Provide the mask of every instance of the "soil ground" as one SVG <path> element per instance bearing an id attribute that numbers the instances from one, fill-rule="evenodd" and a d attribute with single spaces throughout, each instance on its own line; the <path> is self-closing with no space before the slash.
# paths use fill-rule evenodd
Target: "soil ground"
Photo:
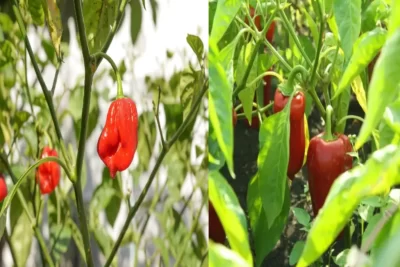
<path id="1" fill-rule="evenodd" d="M 225 167 L 222 171 L 225 177 L 226 177 L 236 193 L 242 207 L 247 216 L 247 204 L 246 202 L 247 190 L 250 179 L 254 176 L 257 171 L 257 159 L 259 143 L 258 137 L 259 129 L 251 129 L 246 125 L 244 120 L 239 120 L 235 128 L 234 161 L 236 179 L 231 179 Z M 297 241 L 306 239 L 306 233 L 300 230 L 301 226 L 294 217 L 292 212 L 290 212 L 286 226 L 274 250 L 270 252 L 263 262 L 262 267 L 278 267 L 289 266 L 289 255 L 294 245 Z M 304 174 L 304 166 L 303 170 L 298 173 L 292 183 L 291 188 L 291 207 L 300 207 L 312 214 L 310 201 L 307 201 L 306 195 L 304 189 L 307 183 L 307 179 Z M 308 118 L 308 122 L 310 133 L 310 139 L 317 134 L 324 130 L 320 123 L 319 113 L 314 109 Z M 346 126 L 345 134 L 358 134 L 361 125 L 348 119 Z M 349 113 L 363 117 L 363 113 L 361 108 L 355 99 L 352 99 L 349 109 Z M 337 243 L 333 249 L 337 252 L 343 251 L 343 243 Z M 250 243 L 254 254 L 254 245 L 252 241 L 251 233 L 249 228 Z M 357 235 L 353 235 L 354 243 L 358 239 Z M 324 258 L 327 265 L 329 256 L 328 258 L 325 254 Z M 329 266 L 336 266 L 331 261 Z"/>

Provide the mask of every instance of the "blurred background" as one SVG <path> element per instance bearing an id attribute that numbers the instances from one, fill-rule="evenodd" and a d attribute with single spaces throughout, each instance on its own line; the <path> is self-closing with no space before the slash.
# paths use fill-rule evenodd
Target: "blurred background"
<path id="1" fill-rule="evenodd" d="M 93 253 L 96 267 L 102 265 L 119 233 L 127 215 L 129 202 L 133 205 L 143 188 L 161 150 L 161 140 L 156 127 L 152 101 L 157 101 L 159 85 L 161 90 L 160 118 L 165 138 L 169 139 L 182 122 L 183 110 L 181 103 L 181 94 L 187 82 L 185 74 L 189 69 L 189 63 L 196 69 L 200 69 L 196 56 L 186 41 L 188 34 L 200 36 L 206 51 L 208 47 L 208 6 L 202 1 L 169 0 L 165 1 L 145 1 L 146 11 L 141 0 L 132 0 L 127 6 L 123 21 L 107 53 L 115 61 L 122 75 L 124 94 L 136 102 L 139 115 L 139 146 L 130 168 L 114 180 L 110 179 L 108 171 L 98 156 L 96 149 L 98 138 L 104 125 L 109 105 L 116 94 L 116 81 L 110 65 L 104 59 L 94 76 L 84 168 L 84 196 L 91 235 Z M 182 255 L 181 266 L 198 266 L 207 251 L 208 214 L 204 199 L 207 198 L 207 161 L 205 157 L 206 134 L 208 130 L 207 101 L 205 97 L 194 124 L 173 147 L 165 159 L 146 198 L 132 222 L 118 254 L 118 266 L 157 266 L 173 264 L 178 256 Z M 80 126 L 83 92 L 84 65 L 75 27 L 73 1 L 64 0 L 58 2 L 62 17 L 64 31 L 61 45 L 64 56 L 54 94 L 54 100 L 64 140 L 76 152 Z M 36 160 L 31 156 L 37 154 L 38 141 L 42 145 L 46 144 L 45 138 L 37 140 L 35 129 L 38 124 L 44 127 L 55 142 L 54 130 L 42 92 L 29 58 L 28 58 L 27 75 L 36 121 L 30 113 L 25 121 L 18 123 L 18 135 L 13 127 L 2 127 L 2 137 L 14 172 L 19 176 Z M 31 113 L 25 88 L 24 69 L 24 49 L 23 42 L 18 41 L 19 28 L 12 15 L 11 1 L 2 1 L 0 22 L 5 38 L 1 38 L 0 45 L 4 48 L 7 40 L 15 46 L 18 52 L 7 62 L 1 65 L 0 74 L 5 82 L 8 78 L 15 81 L 9 83 L 3 82 L 0 89 L 1 113 L 0 117 L 2 125 L 12 124 L 7 119 L 23 112 Z M 23 214 L 13 219 L 10 213 L 18 203 L 10 207 L 7 222 L 7 227 L 14 247 L 18 248 L 19 266 L 41 266 L 41 261 L 37 243 Z M 32 22 L 29 28 L 28 35 L 48 88 L 52 85 L 57 62 L 47 28 L 36 21 L 32 7 Z M 60 255 L 60 266 L 82 266 L 80 252 L 73 241 L 74 236 L 70 233 L 64 241 Z M 49 215 L 53 196 L 43 197 L 43 213 L 42 232 L 49 248 L 51 244 L 51 219 Z M 0 266 L 12 266 L 12 260 L 7 243 L 3 239 L 0 245 Z M 68 199 L 73 195 L 70 182 L 63 173 L 57 193 Z M 71 208 L 72 217 L 79 227 L 79 222 L 75 208 Z M 33 172 L 26 186 L 30 190 L 35 177 Z M 12 182 L 6 174 L 7 185 L 11 188 Z M 105 197 L 112 188 L 114 193 L 109 197 Z M 188 240 L 187 246 L 183 248 L 184 240 Z M 12 21 L 11 27 L 7 17 Z"/>

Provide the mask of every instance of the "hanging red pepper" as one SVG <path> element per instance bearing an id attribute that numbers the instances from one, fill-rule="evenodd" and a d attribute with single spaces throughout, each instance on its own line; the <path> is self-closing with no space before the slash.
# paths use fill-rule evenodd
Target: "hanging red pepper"
<path id="1" fill-rule="evenodd" d="M 215 242 L 222 244 L 224 244 L 225 239 L 226 235 L 222 225 L 216 212 L 211 202 L 209 200 L 209 239 L 211 239 Z"/>
<path id="2" fill-rule="evenodd" d="M 295 175 L 302 168 L 305 152 L 305 135 L 304 122 L 305 102 L 305 98 L 303 92 L 299 91 L 293 98 L 291 103 L 290 114 L 290 145 L 289 160 L 287 174 L 290 179 L 293 180 Z M 273 106 L 274 114 L 284 109 L 290 97 L 289 96 L 285 96 L 278 87 L 275 92 L 274 101 L 274 108 Z"/>
<path id="3" fill-rule="evenodd" d="M 316 216 L 323 205 L 333 183 L 342 173 L 352 168 L 352 157 L 346 153 L 353 151 L 351 143 L 346 135 L 336 133 L 332 136 L 331 129 L 331 121 L 332 107 L 328 106 L 326 110 L 327 114 L 326 125 L 326 131 L 312 138 L 309 145 L 307 158 L 308 180 L 314 215 Z"/>
<path id="4" fill-rule="evenodd" d="M 2 175 L 4 174 L 0 174 L 0 202 L 2 202 L 5 198 L 6 197 L 8 192 L 7 187 L 4 176 Z"/>
<path id="5" fill-rule="evenodd" d="M 97 148 L 98 154 L 103 162 L 109 169 L 111 178 L 114 178 L 117 171 L 123 171 L 129 167 L 134 157 L 136 150 L 138 141 L 137 137 L 138 133 L 138 116 L 136 106 L 133 100 L 127 97 L 123 97 L 117 99 L 111 103 L 107 115 L 106 123 L 98 141 Z"/>
<path id="6" fill-rule="evenodd" d="M 43 195 L 53 192 L 59 183 L 60 177 L 60 165 L 52 160 L 51 162 L 47 162 L 40 165 L 39 166 L 36 173 L 36 180 L 39 185 L 42 196 Z M 50 156 L 57 157 L 59 156 L 56 150 L 54 150 L 47 146 L 45 146 L 42 152 L 41 158 L 45 158 Z"/>

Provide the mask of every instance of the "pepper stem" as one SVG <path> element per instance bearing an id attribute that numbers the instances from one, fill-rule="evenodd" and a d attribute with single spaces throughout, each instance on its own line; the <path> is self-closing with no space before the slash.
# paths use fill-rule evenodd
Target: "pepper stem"
<path id="1" fill-rule="evenodd" d="M 288 79 L 286 83 L 286 86 L 281 86 L 282 92 L 284 96 L 290 96 L 294 89 L 294 81 L 298 73 L 302 73 L 301 74 L 304 81 L 306 79 L 308 75 L 308 71 L 301 65 L 298 65 L 294 67 L 290 73 Z"/>
<path id="2" fill-rule="evenodd" d="M 326 123 L 325 132 L 322 138 L 326 141 L 330 141 L 335 140 L 335 138 L 332 133 L 332 126 L 331 119 L 333 111 L 333 109 L 331 105 L 328 105 L 326 108 Z"/>
<path id="3" fill-rule="evenodd" d="M 117 67 L 115 63 L 110 56 L 105 53 L 101 52 L 97 52 L 92 55 L 96 60 L 99 57 L 101 57 L 105 59 L 109 62 L 113 69 L 116 76 L 117 82 L 117 95 L 116 97 L 117 99 L 122 98 L 124 97 L 122 85 L 122 80 L 119 72 Z"/>

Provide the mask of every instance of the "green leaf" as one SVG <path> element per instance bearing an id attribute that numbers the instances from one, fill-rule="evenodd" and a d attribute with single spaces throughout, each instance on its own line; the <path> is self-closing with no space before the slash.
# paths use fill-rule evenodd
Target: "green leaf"
<path id="1" fill-rule="evenodd" d="M 339 88 L 337 89 L 333 98 L 337 97 L 345 88 L 349 86 L 356 76 L 360 74 L 376 56 L 384 44 L 386 40 L 386 30 L 379 28 L 377 28 L 372 31 L 364 34 L 355 42 L 354 47 L 354 52 L 346 69 L 339 84 Z"/>
<path id="2" fill-rule="evenodd" d="M 56 225 L 52 225 L 50 228 L 50 240 L 51 248 L 50 252 L 52 257 L 56 263 L 59 263 L 62 256 L 68 249 L 72 234 L 71 230 L 66 222 L 63 223 L 65 224 Z"/>
<path id="3" fill-rule="evenodd" d="M 29 0 L 28 3 L 28 11 L 29 11 L 32 18 L 34 24 L 41 26 L 43 25 L 45 20 L 45 16 L 44 11 L 42 5 L 42 0 Z"/>
<path id="4" fill-rule="evenodd" d="M 215 243 L 212 241 L 210 241 L 209 248 L 209 266 L 212 267 L 219 267 L 223 266 L 236 267 L 252 267 L 252 265 L 245 260 L 245 258 L 235 251 L 228 248 L 222 245 Z"/>
<path id="5" fill-rule="evenodd" d="M 247 67 L 249 66 L 251 55 L 256 47 L 253 42 L 252 44 L 251 42 L 243 46 L 239 56 L 237 68 L 235 75 L 235 79 L 238 83 L 242 83 Z M 243 106 L 244 112 L 246 116 L 251 124 L 252 102 L 253 104 L 254 94 L 256 89 L 262 81 L 261 80 L 252 87 L 247 87 L 238 94 L 238 96 Z M 250 82 L 257 77 L 258 71 L 257 55 L 254 63 L 251 67 L 250 73 L 248 77 L 247 81 Z"/>
<path id="6" fill-rule="evenodd" d="M 378 214 L 373 215 L 371 219 L 368 222 L 368 224 L 362 236 L 362 247 L 365 247 L 365 243 L 369 241 L 367 240 L 371 237 L 370 236 L 376 227 L 378 223 L 382 218 L 383 214 L 382 213 L 378 213 Z"/>
<path id="7" fill-rule="evenodd" d="M 359 35 L 361 27 L 361 0 L 335 0 L 333 6 L 334 14 L 339 33 L 341 46 L 344 52 L 346 59 L 351 57 L 353 45 L 357 39 Z"/>
<path id="8" fill-rule="evenodd" d="M 152 11 L 152 16 L 154 24 L 155 26 L 157 23 L 157 18 L 158 4 L 157 0 L 150 0 L 151 7 Z"/>
<path id="9" fill-rule="evenodd" d="M 68 218 L 67 220 L 68 226 L 69 226 L 71 230 L 71 234 L 76 246 L 77 247 L 80 254 L 82 260 L 86 263 L 86 256 L 84 248 L 82 235 L 79 228 L 71 218 Z"/>
<path id="10" fill-rule="evenodd" d="M 395 33 L 399 31 L 400 23 L 400 16 L 398 15 L 400 12 L 400 3 L 397 1 L 391 1 L 391 8 L 390 12 L 391 14 L 389 18 L 388 27 L 388 38 L 391 38 Z"/>
<path id="11" fill-rule="evenodd" d="M 209 127 L 209 129 L 207 145 L 208 153 L 208 170 L 210 171 L 219 170 L 223 167 L 225 163 L 225 159 L 223 154 L 218 144 L 217 138 L 215 133 L 214 128 L 210 122 Z"/>
<path id="12" fill-rule="evenodd" d="M 377 21 L 386 19 L 390 13 L 390 8 L 383 2 L 385 1 L 378 0 L 374 0 L 376 1 L 372 1 L 362 14 L 362 32 L 365 32 L 370 31 L 376 27 L 376 25 Z"/>
<path id="13" fill-rule="evenodd" d="M 230 247 L 235 251 L 251 266 L 253 265 L 253 261 L 248 239 L 247 224 L 245 213 L 242 209 L 235 193 L 224 177 L 217 171 L 209 172 L 209 198 L 219 218 L 225 218 L 221 222 L 229 240 Z"/>
<path id="14" fill-rule="evenodd" d="M 107 219 L 111 226 L 114 226 L 117 217 L 121 207 L 122 199 L 122 194 L 121 180 L 117 179 L 111 179 L 108 168 L 104 168 L 103 171 L 102 178 L 103 176 L 102 186 L 106 187 L 107 188 L 112 188 L 115 190 L 113 195 L 106 206 L 105 205 L 105 210 Z"/>
<path id="15" fill-rule="evenodd" d="M 201 64 L 203 56 L 204 50 L 204 46 L 202 41 L 199 37 L 194 35 L 188 34 L 186 40 L 187 42 L 191 47 L 193 51 L 196 55 L 199 62 Z"/>
<path id="16" fill-rule="evenodd" d="M 249 214 L 249 219 L 255 244 L 256 266 L 261 266 L 262 263 L 266 255 L 273 249 L 280 238 L 286 224 L 289 213 L 290 203 L 290 191 L 287 182 L 286 184 L 285 197 L 282 210 L 270 228 L 268 227 L 267 218 L 268 214 L 263 207 L 262 201 L 258 186 L 259 177 L 257 175 L 252 178 L 248 188 L 247 199 L 247 203 Z"/>
<path id="17" fill-rule="evenodd" d="M 289 258 L 289 264 L 292 265 L 296 264 L 298 261 L 304 248 L 305 242 L 303 241 L 297 241 L 291 251 Z"/>
<path id="18" fill-rule="evenodd" d="M 140 125 L 138 132 L 138 140 L 142 140 L 142 142 L 138 142 L 137 150 L 137 154 L 139 158 L 139 169 L 143 171 L 147 170 L 149 166 L 150 159 L 153 151 L 156 139 L 157 134 L 156 133 L 157 130 L 155 120 L 154 113 L 150 111 L 146 111 L 141 113 L 139 117 L 139 124 Z"/>
<path id="19" fill-rule="evenodd" d="M 181 91 L 181 103 L 183 111 L 183 120 L 185 120 L 191 111 L 194 107 L 194 101 L 198 96 L 202 86 L 203 86 L 203 71 L 196 71 L 193 73 L 185 73 L 185 72 L 181 75 L 180 84 L 181 88 L 183 88 Z M 200 108 L 198 105 L 197 112 Z M 193 127 L 193 125 L 190 126 Z"/>
<path id="20" fill-rule="evenodd" d="M 132 45 L 135 45 L 136 42 L 140 32 L 142 24 L 142 19 L 143 15 L 142 12 L 142 8 L 139 0 L 132 0 L 130 1 L 131 7 L 131 26 L 130 24 L 131 30 L 131 37 Z"/>
<path id="21" fill-rule="evenodd" d="M 308 226 L 310 223 L 310 219 L 311 221 L 310 215 L 305 210 L 301 208 L 293 207 L 292 209 L 293 213 L 296 218 L 298 222 L 304 226 Z"/>
<path id="22" fill-rule="evenodd" d="M 31 224 L 27 215 L 23 208 L 19 198 L 18 197 L 13 199 L 10 208 L 11 239 L 11 244 L 12 242 L 14 248 L 18 248 L 18 255 L 17 260 L 18 266 L 25 266 L 31 251 L 32 240 L 34 235 Z M 21 195 L 28 199 L 29 193 L 27 186 L 23 186 L 21 191 Z M 29 212 L 32 214 L 32 208 L 30 204 L 28 207 Z M 4 202 L 2 209 L 6 203 Z"/>
<path id="23" fill-rule="evenodd" d="M 60 46 L 63 29 L 62 27 L 62 23 L 60 11 L 57 5 L 57 4 L 56 0 L 48 0 L 44 1 L 44 0 L 42 2 L 44 11 L 48 26 L 51 39 L 56 53 L 59 59 L 61 57 L 60 50 Z"/>
<path id="24" fill-rule="evenodd" d="M 365 120 L 362 126 L 354 148 L 357 149 L 365 143 L 370 135 L 381 119 L 387 106 L 393 101 L 398 92 L 400 80 L 400 76 L 398 74 L 400 71 L 400 66 L 398 63 L 400 60 L 400 28 L 387 41 L 381 51 L 381 53 L 375 65 L 370 85 L 368 90 L 367 105 L 368 112 L 366 113 Z"/>
<path id="25" fill-rule="evenodd" d="M 382 245 L 382 246 L 376 253 L 374 261 L 374 266 L 399 266 L 400 264 L 400 255 L 398 252 L 398 248 L 400 241 L 400 231 L 397 230 L 393 236 L 389 239 L 385 240 L 385 241 Z"/>
<path id="26" fill-rule="evenodd" d="M 348 87 L 344 89 L 342 93 L 337 99 L 335 103 L 334 108 L 335 114 L 337 118 L 342 118 L 348 114 L 349 105 L 350 101 L 351 93 L 351 89 L 349 85 Z M 336 124 L 334 130 L 335 132 L 340 133 L 344 133 L 346 123 L 345 121 L 340 124 Z"/>
<path id="27" fill-rule="evenodd" d="M 263 207 L 266 214 L 268 214 L 267 219 L 269 229 L 273 224 L 275 220 L 281 212 L 283 206 L 287 179 L 287 171 L 289 159 L 289 147 L 290 125 L 289 114 L 290 116 L 290 100 L 282 111 L 274 114 L 266 118 L 263 122 L 260 128 L 260 134 L 259 138 L 260 150 L 257 161 L 258 169 L 257 175 L 260 177 L 258 185 L 260 192 L 268 192 L 268 194 L 261 194 L 261 198 L 263 203 Z"/>
<path id="28" fill-rule="evenodd" d="M 305 14 L 307 22 L 311 32 L 311 35 L 314 41 L 314 46 L 317 47 L 317 43 L 319 38 L 319 33 L 318 28 L 315 22 L 311 16 L 310 15 L 305 8 L 302 8 L 303 15 L 304 14 Z"/>
<path id="29" fill-rule="evenodd" d="M 8 14 L 4 13 L 0 13 L 0 26 L 1 30 L 5 33 L 8 33 L 12 31 L 13 29 L 13 22 L 9 16 Z"/>
<path id="30" fill-rule="evenodd" d="M 346 249 L 342 251 L 338 254 L 337 255 L 334 259 L 334 261 L 338 266 L 343 267 L 346 265 L 347 258 L 348 252 L 349 254 L 349 249 Z"/>
<path id="31" fill-rule="evenodd" d="M 115 0 L 85 0 L 83 3 L 83 10 L 84 20 L 89 47 L 91 53 L 97 52 L 101 50 L 114 23 L 117 15 L 118 9 L 118 5 L 119 1 Z"/>
<path id="32" fill-rule="evenodd" d="M 400 226 L 400 214 L 397 210 L 396 213 L 391 217 L 390 218 L 383 227 L 376 238 L 374 243 L 372 247 L 372 254 L 373 254 L 382 247 L 383 244 L 388 240 L 395 236 Z M 387 208 L 391 207 L 391 205 Z"/>
<path id="33" fill-rule="evenodd" d="M 240 8 L 242 2 L 238 0 L 222 0 L 218 1 L 217 8 L 215 13 L 211 32 L 210 39 L 213 43 L 217 43 L 222 37 L 234 19 Z"/>
<path id="34" fill-rule="evenodd" d="M 82 121 L 81 119 L 82 113 L 83 97 L 84 91 L 82 87 L 78 87 L 72 90 L 70 95 L 68 109 L 74 121 L 75 129 L 75 134 L 78 139 L 80 134 L 80 129 Z M 91 134 L 97 125 L 99 115 L 98 98 L 98 93 L 95 91 L 93 91 L 90 103 L 89 111 L 89 115 L 87 133 L 87 138 L 89 138 Z"/>
<path id="35" fill-rule="evenodd" d="M 392 186 L 400 182 L 400 149 L 394 145 L 389 145 L 384 148 L 374 152 L 364 165 L 360 165 L 344 173 L 337 178 L 331 188 L 324 205 L 318 214 L 309 233 L 304 250 L 297 267 L 302 267 L 309 266 L 319 258 L 333 242 L 348 221 L 351 217 L 353 212 L 364 197 L 375 195 L 379 195 L 385 192 Z"/>
<path id="36" fill-rule="evenodd" d="M 16 112 L 13 118 L 11 123 L 12 123 L 13 128 L 15 132 L 19 132 L 25 122 L 29 119 L 31 114 L 29 112 L 21 110 L 22 111 L 16 111 Z"/>
<path id="37" fill-rule="evenodd" d="M 220 52 L 215 44 L 210 39 L 209 47 L 210 51 L 209 56 L 209 107 L 209 122 L 212 124 L 218 144 L 226 160 L 228 168 L 232 177 L 235 178 L 233 163 L 233 134 L 232 105 L 232 89 L 233 85 L 232 72 L 232 60 L 234 49 L 234 45 L 229 45 Z"/>

